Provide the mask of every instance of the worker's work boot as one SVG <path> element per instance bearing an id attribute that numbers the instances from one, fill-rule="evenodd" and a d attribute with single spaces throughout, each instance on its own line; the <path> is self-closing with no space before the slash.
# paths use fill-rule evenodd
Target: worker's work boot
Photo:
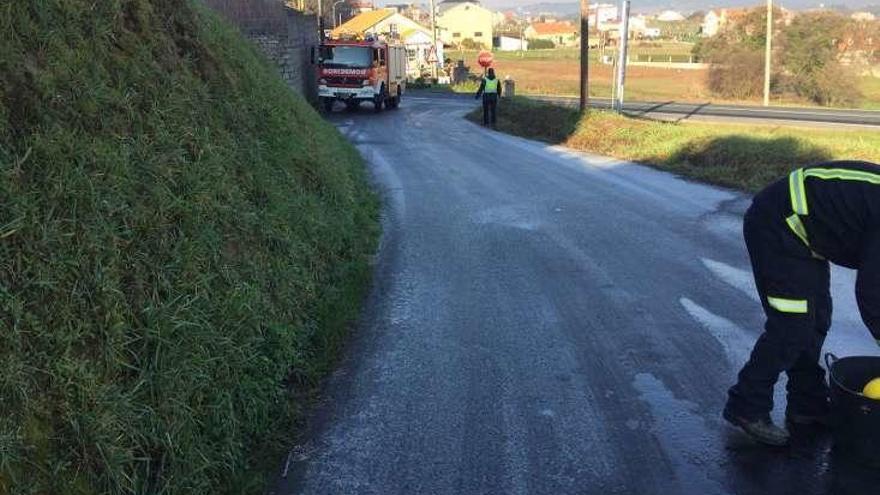
<path id="1" fill-rule="evenodd" d="M 818 414 L 799 414 L 786 411 L 786 423 L 788 424 L 800 426 L 816 426 L 828 428 L 832 427 L 832 421 L 830 413 Z"/>
<path id="2" fill-rule="evenodd" d="M 732 414 L 729 410 L 725 409 L 723 413 L 724 419 L 735 426 L 740 428 L 753 439 L 764 444 L 774 446 L 784 446 L 788 444 L 790 436 L 786 430 L 775 425 L 769 417 L 755 420 L 746 418 Z"/>
<path id="3" fill-rule="evenodd" d="M 827 396 L 823 397 L 809 397 L 805 396 L 797 397 L 793 397 L 790 393 L 786 410 L 786 424 L 800 426 L 815 426 L 829 428 L 832 426 L 831 412 L 831 404 Z"/>

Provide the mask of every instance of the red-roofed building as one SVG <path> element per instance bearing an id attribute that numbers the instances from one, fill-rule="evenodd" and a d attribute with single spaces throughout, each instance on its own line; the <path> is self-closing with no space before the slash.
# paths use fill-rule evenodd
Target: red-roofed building
<path id="1" fill-rule="evenodd" d="M 531 24 L 524 32 L 526 39 L 532 39 L 552 41 L 556 46 L 570 46 L 577 45 L 579 41 L 579 30 L 574 24 L 567 22 L 544 22 Z"/>

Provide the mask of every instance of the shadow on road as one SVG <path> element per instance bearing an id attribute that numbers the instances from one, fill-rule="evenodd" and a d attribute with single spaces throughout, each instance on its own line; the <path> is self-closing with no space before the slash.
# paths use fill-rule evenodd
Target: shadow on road
<path id="1" fill-rule="evenodd" d="M 709 103 L 704 103 L 694 107 L 691 111 L 679 118 L 675 120 L 676 124 L 686 120 L 699 113 L 704 109 L 710 105 Z"/>
<path id="2" fill-rule="evenodd" d="M 644 116 L 651 113 L 656 112 L 669 105 L 675 104 L 675 101 L 667 101 L 665 102 L 658 103 L 650 107 L 642 109 L 636 111 L 628 112 L 626 113 L 634 115 Z"/>

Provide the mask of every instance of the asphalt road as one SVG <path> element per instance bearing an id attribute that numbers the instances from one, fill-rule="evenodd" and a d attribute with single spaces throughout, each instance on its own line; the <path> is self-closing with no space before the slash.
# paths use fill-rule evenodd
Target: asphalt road
<path id="1" fill-rule="evenodd" d="M 309 434 L 292 450 L 273 494 L 771 494 L 876 493 L 879 477 L 829 453 L 829 436 L 812 430 L 797 431 L 792 448 L 770 449 L 755 444 L 720 419 L 726 393 L 763 324 L 740 235 L 741 217 L 750 200 L 741 194 L 697 184 L 633 164 L 573 152 L 488 131 L 461 119 L 471 103 L 456 98 L 406 98 L 401 109 L 376 115 L 369 109 L 329 117 L 366 156 L 373 178 L 386 197 L 385 234 L 377 259 L 375 285 L 341 367 L 328 380 L 325 399 L 311 419 Z M 841 355 L 877 353 L 859 319 L 852 296 L 853 272 L 834 271 L 837 313 L 827 348 Z"/>
<path id="2" fill-rule="evenodd" d="M 702 103 L 684 103 L 669 101 L 665 102 L 624 102 L 624 112 L 630 115 L 676 121 L 691 120 L 725 121 L 734 122 L 757 122 L 786 125 L 804 125 L 826 127 L 838 127 L 875 128 L 880 127 L 880 111 L 839 109 L 745 106 Z M 570 97 L 544 96 L 528 95 L 532 98 L 573 107 L 578 106 L 580 100 Z M 611 109 L 611 100 L 604 98 L 591 98 L 591 108 Z"/>

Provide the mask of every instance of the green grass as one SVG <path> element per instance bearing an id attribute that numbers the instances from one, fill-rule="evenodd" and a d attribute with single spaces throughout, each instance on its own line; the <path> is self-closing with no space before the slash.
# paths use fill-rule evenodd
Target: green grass
<path id="1" fill-rule="evenodd" d="M 263 494 L 267 466 L 276 467 L 306 395 L 329 366 L 358 308 L 370 274 L 369 260 L 377 239 L 377 201 L 366 184 L 362 161 L 354 149 L 283 83 L 274 70 L 232 29 L 192 3 L 160 0 L 48 0 L 37 2 L 6 2 L 0 8 L 0 473 L 1 494 Z"/>
<path id="2" fill-rule="evenodd" d="M 880 162 L 880 133 L 869 131 L 844 131 L 768 126 L 695 123 L 670 123 L 632 118 L 595 110 L 582 118 L 576 110 L 521 98 L 503 100 L 498 109 L 498 130 L 516 135 L 568 146 L 576 149 L 638 162 L 711 183 L 755 192 L 795 167 L 835 159 L 855 159 Z M 478 123 L 482 112 L 476 110 L 467 115 L 470 120 Z"/>
<path id="3" fill-rule="evenodd" d="M 453 94 L 457 93 L 468 94 L 476 94 L 479 87 L 480 83 L 475 80 L 471 80 L 457 84 L 453 84 L 409 83 L 407 87 L 408 91 L 442 94 Z"/>
<path id="4" fill-rule="evenodd" d="M 863 76 L 858 79 L 858 86 L 864 97 L 861 107 L 865 109 L 874 110 L 880 110 L 880 78 L 876 77 L 867 77 Z"/>
<path id="5" fill-rule="evenodd" d="M 448 86 L 449 90 L 455 93 L 476 94 L 480 86 L 480 82 L 476 80 L 471 80 L 461 83 Z"/>

